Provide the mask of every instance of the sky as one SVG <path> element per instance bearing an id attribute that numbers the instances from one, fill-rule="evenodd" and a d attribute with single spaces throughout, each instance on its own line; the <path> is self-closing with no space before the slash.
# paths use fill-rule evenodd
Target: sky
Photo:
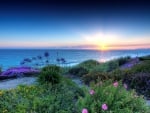
<path id="1" fill-rule="evenodd" d="M 98 49 L 102 50 L 121 49 L 131 49 L 146 48 L 150 48 L 150 2 L 147 0 L 91 0 L 41 0 L 22 0 L 18 1 L 6 0 L 2 0 L 0 3 L 0 48 L 52 48 L 75 49 Z"/>

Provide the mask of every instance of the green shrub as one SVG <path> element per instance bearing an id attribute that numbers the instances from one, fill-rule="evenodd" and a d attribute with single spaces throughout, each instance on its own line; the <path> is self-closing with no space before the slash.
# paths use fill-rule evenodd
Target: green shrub
<path id="1" fill-rule="evenodd" d="M 117 69 L 115 70 L 114 70 L 109 73 L 109 77 L 114 80 L 118 80 L 117 81 L 124 79 L 126 75 L 130 75 L 130 72 L 127 70 L 123 70 Z"/>
<path id="2" fill-rule="evenodd" d="M 117 60 L 119 64 L 119 66 L 120 66 L 128 62 L 128 61 L 132 58 L 128 56 L 126 57 L 122 57 L 117 59 Z"/>
<path id="3" fill-rule="evenodd" d="M 101 63 L 101 64 L 94 67 L 89 71 L 94 73 L 95 72 L 107 72 L 109 67 L 108 68 L 108 64 L 106 63 Z"/>
<path id="4" fill-rule="evenodd" d="M 77 109 L 75 105 L 79 96 L 83 96 L 83 91 L 76 85 L 71 81 L 65 78 L 62 78 L 62 81 L 58 84 L 53 85 L 49 84 L 38 85 L 26 86 L 20 86 L 14 89 L 8 90 L 9 91 L 4 91 L 0 90 L 0 112 L 3 113 L 3 112 L 6 113 L 77 113 Z"/>
<path id="5" fill-rule="evenodd" d="M 85 61 L 77 65 L 77 67 L 82 67 L 88 70 L 88 71 L 92 69 L 94 67 L 100 64 L 98 61 L 92 60 L 89 60 Z"/>
<path id="6" fill-rule="evenodd" d="M 141 61 L 150 60 L 150 55 L 147 56 L 139 57 L 140 62 Z"/>
<path id="7" fill-rule="evenodd" d="M 148 73 L 146 72 L 150 73 L 150 61 L 144 61 L 141 63 L 136 65 L 130 69 L 130 72 L 135 73 L 141 72 Z"/>
<path id="8" fill-rule="evenodd" d="M 50 83 L 54 84 L 59 83 L 61 78 L 60 73 L 60 67 L 53 65 L 49 65 L 43 68 L 42 69 L 40 75 L 39 74 L 38 81 L 41 83 Z"/>
<path id="9" fill-rule="evenodd" d="M 131 68 L 126 70 L 115 70 L 113 71 L 109 74 L 110 78 L 115 78 L 112 80 L 121 80 L 125 83 L 127 84 L 129 89 L 135 89 L 136 91 L 139 95 L 143 95 L 147 98 L 149 99 L 150 97 L 150 61 L 145 61 L 141 62 L 140 64 L 138 64 Z"/>
<path id="10" fill-rule="evenodd" d="M 118 62 L 114 60 L 110 61 L 107 61 L 109 62 L 102 63 L 93 67 L 92 69 L 91 67 L 90 73 L 98 73 L 107 72 L 111 72 L 113 70 L 118 68 L 119 66 L 118 67 Z"/>
<path id="11" fill-rule="evenodd" d="M 94 85 L 91 89 L 93 90 L 88 91 L 87 89 L 83 90 L 85 91 L 85 97 L 81 97 L 78 102 L 77 105 L 79 109 L 78 113 L 79 112 L 80 112 L 84 109 L 88 110 L 88 113 L 149 113 L 149 109 L 150 110 L 146 105 L 144 100 L 142 97 L 138 97 L 134 91 L 126 91 L 126 89 L 122 86 L 120 82 L 118 83 L 117 81 L 114 85 L 111 81 L 106 81 L 108 82 L 104 82 L 99 85 Z"/>
<path id="12" fill-rule="evenodd" d="M 82 67 L 75 67 L 71 68 L 68 72 L 69 72 L 69 74 L 75 75 L 79 77 L 81 77 L 89 72 L 88 71 L 88 70 Z"/>
<path id="13" fill-rule="evenodd" d="M 119 66 L 118 61 L 114 60 L 107 62 L 108 68 L 107 72 L 109 72 L 115 69 L 119 68 Z"/>
<path id="14" fill-rule="evenodd" d="M 138 74 L 133 74 L 129 76 L 125 76 L 123 80 L 123 82 L 127 84 L 129 88 L 135 89 L 138 94 L 143 95 L 147 98 L 150 99 L 150 73 L 136 73 Z"/>
<path id="15" fill-rule="evenodd" d="M 93 82 L 95 83 L 99 81 L 102 81 L 110 79 L 109 74 L 105 72 L 91 72 L 87 74 L 82 77 L 82 79 L 84 83 L 89 85 L 92 81 Z"/>

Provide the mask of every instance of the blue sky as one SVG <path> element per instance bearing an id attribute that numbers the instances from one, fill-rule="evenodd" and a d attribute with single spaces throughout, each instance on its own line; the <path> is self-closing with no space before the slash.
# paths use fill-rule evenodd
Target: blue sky
<path id="1" fill-rule="evenodd" d="M 146 45 L 144 46 L 137 46 L 134 48 L 149 48 L 148 44 L 150 44 L 150 12 L 149 3 L 145 1 L 141 1 L 135 2 L 134 0 L 129 1 L 129 0 L 121 2 L 118 0 L 114 0 L 114 2 L 111 0 L 105 0 L 97 2 L 91 1 L 82 2 L 77 0 L 72 2 L 67 1 L 63 2 L 56 0 L 56 2 L 43 1 L 28 1 L 18 2 L 20 1 L 12 2 L 2 2 L 0 6 L 0 48 L 39 48 L 66 47 L 73 47 L 77 48 L 83 46 L 83 48 L 89 47 L 93 45 L 101 47 L 102 46 L 108 46 L 121 45 L 123 46 L 128 44 L 131 45 Z M 115 38 L 119 44 L 112 42 L 112 43 L 108 40 L 112 40 Z M 85 35 L 93 40 L 90 40 L 84 37 Z M 104 38 L 108 38 L 106 43 Z M 110 37 L 115 34 L 116 37 Z M 95 34 L 103 34 L 101 35 L 97 35 Z M 95 35 L 100 37 L 94 37 Z M 117 49 L 116 47 L 111 49 Z M 106 47 L 111 48 L 112 47 Z"/>

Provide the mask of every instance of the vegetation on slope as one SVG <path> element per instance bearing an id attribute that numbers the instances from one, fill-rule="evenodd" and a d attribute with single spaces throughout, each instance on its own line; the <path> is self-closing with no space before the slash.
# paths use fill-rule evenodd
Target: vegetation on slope
<path id="1" fill-rule="evenodd" d="M 39 84 L 28 86 L 18 86 L 17 88 L 9 90 L 0 90 L 0 108 L 2 113 L 45 113 L 87 113 L 108 113 L 112 112 L 117 113 L 149 113 L 150 110 L 148 106 L 146 106 L 145 102 L 142 96 L 138 96 L 135 91 L 141 95 L 141 94 L 148 98 L 150 95 L 149 90 L 150 92 L 150 62 L 146 60 L 135 66 L 130 69 L 125 70 L 121 70 L 119 67 L 130 60 L 128 58 L 123 59 L 122 57 L 121 60 L 116 59 L 105 63 L 101 63 L 92 60 L 86 61 L 74 67 L 70 68 L 61 68 L 57 66 L 53 65 L 47 65 L 46 67 L 42 68 L 40 73 L 38 79 Z M 88 88 L 80 88 L 74 83 L 69 79 L 62 76 L 62 72 L 66 72 L 71 73 L 81 78 L 85 84 L 93 84 Z M 130 89 L 136 89 L 134 91 Z"/>

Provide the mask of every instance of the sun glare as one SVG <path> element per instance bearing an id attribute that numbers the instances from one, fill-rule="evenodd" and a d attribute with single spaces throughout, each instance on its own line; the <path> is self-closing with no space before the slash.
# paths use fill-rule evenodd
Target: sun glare
<path id="1" fill-rule="evenodd" d="M 103 50 L 101 51 L 105 51 L 108 50 L 107 46 L 105 44 L 101 44 L 103 45 L 100 45 L 98 49 Z"/>
<path id="2" fill-rule="evenodd" d="M 109 34 L 111 33 L 108 34 L 104 33 L 106 34 L 102 33 L 97 33 L 93 35 L 85 35 L 83 36 L 84 38 L 88 43 L 96 45 L 98 48 L 96 48 L 104 51 L 105 51 L 109 49 L 108 47 L 110 47 L 108 46 L 116 42 L 117 42 L 118 36 L 119 35 Z"/>

